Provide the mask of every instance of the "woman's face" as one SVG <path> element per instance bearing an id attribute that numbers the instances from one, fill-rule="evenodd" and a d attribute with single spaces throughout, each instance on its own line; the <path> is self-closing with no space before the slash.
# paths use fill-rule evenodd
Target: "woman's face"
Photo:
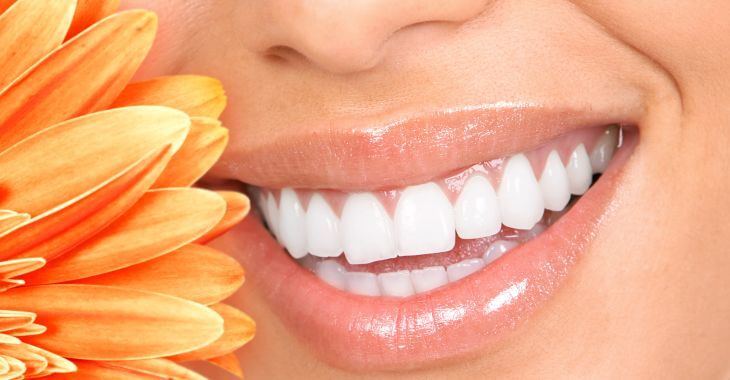
<path id="1" fill-rule="evenodd" d="M 124 7 L 152 7 L 160 16 L 159 40 L 141 75 L 201 73 L 222 79 L 230 101 L 223 120 L 230 130 L 230 145 L 208 183 L 248 184 L 259 188 L 252 197 L 287 250 L 282 248 L 254 215 L 218 242 L 246 266 L 248 283 L 234 299 L 258 321 L 257 338 L 239 352 L 249 378 L 595 378 L 722 378 L 730 376 L 730 174 L 730 2 L 453 0 L 449 1 L 219 1 L 127 0 Z M 612 123 L 623 126 L 622 143 L 609 163 L 602 161 L 615 145 Z M 572 192 L 577 200 L 568 213 L 559 213 Z M 581 198 L 596 170 L 605 172 Z M 517 244 L 514 249 L 495 260 L 494 251 Z"/>

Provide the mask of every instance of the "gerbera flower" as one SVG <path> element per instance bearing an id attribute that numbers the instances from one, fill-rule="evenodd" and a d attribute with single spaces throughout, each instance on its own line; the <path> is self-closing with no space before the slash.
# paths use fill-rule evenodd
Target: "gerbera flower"
<path id="1" fill-rule="evenodd" d="M 249 212 L 247 197 L 233 192 L 216 192 L 190 187 L 217 161 L 227 141 L 227 132 L 217 120 L 226 103 L 219 81 L 199 76 L 166 77 L 129 85 L 130 80 L 151 47 L 156 29 L 155 15 L 145 11 L 120 12 L 95 22 L 115 9 L 117 1 L 34 0 L 0 1 L 0 141 L 0 380 L 41 377 L 114 379 L 199 378 L 197 374 L 175 363 L 190 360 L 208 360 L 241 375 L 233 351 L 251 339 L 256 326 L 246 314 L 221 302 L 243 284 L 243 270 L 235 260 L 203 244 L 232 227 Z"/>

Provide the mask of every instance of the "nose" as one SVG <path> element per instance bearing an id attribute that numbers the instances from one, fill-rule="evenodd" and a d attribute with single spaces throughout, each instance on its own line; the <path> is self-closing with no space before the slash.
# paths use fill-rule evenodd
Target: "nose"
<path id="1" fill-rule="evenodd" d="M 410 27 L 433 23 L 460 24 L 475 17 L 486 8 L 488 0 L 457 0 L 441 1 L 407 0 L 269 0 L 246 3 L 257 8 L 254 13 L 257 32 L 253 48 L 257 51 L 287 59 L 303 58 L 325 70 L 336 73 L 344 73 L 362 71 L 373 67 L 382 59 L 384 48 L 389 40 Z"/>

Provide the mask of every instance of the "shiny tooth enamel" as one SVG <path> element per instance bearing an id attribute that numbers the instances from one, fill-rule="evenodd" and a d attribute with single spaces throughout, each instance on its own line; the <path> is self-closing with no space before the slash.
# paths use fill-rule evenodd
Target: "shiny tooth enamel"
<path id="1" fill-rule="evenodd" d="M 529 161 L 524 154 L 519 154 L 510 158 L 506 165 L 499 188 L 498 194 L 502 224 L 517 229 L 530 229 L 541 219 L 544 212 L 544 203 L 539 185 L 536 179 Z"/>
<path id="2" fill-rule="evenodd" d="M 264 208 L 265 210 L 264 215 L 266 219 L 267 224 L 274 235 L 281 243 L 279 228 L 278 215 L 279 213 L 277 204 L 273 194 L 269 192 L 266 197 L 266 202 Z"/>
<path id="3" fill-rule="evenodd" d="M 305 221 L 306 227 L 308 252 L 313 255 L 321 257 L 336 257 L 343 251 L 339 229 L 339 219 L 324 198 L 316 192 L 311 198 L 307 208 Z"/>
<path id="4" fill-rule="evenodd" d="M 577 195 L 581 195 L 585 193 L 591 185 L 593 172 L 588 154 L 584 145 L 580 144 L 572 151 L 566 170 L 567 170 L 570 186 L 571 193 Z"/>
<path id="5" fill-rule="evenodd" d="M 567 172 L 557 151 L 553 150 L 549 154 L 544 167 L 539 183 L 544 201 L 544 205 L 546 209 L 554 211 L 559 211 L 565 208 L 571 198 L 570 185 Z"/>
<path id="6" fill-rule="evenodd" d="M 315 268 L 315 273 L 320 279 L 334 287 L 344 291 L 347 285 L 346 276 L 346 271 L 343 266 L 333 260 L 325 260 L 318 263 Z"/>
<path id="7" fill-rule="evenodd" d="M 307 254 L 307 240 L 305 224 L 305 211 L 295 191 L 290 188 L 286 188 L 281 190 L 281 196 L 279 210 L 279 229 L 282 243 L 287 249 L 291 256 L 295 258 L 300 258 Z"/>
<path id="8" fill-rule="evenodd" d="M 377 296 L 381 295 L 377 277 L 375 274 L 367 272 L 345 272 L 346 284 L 346 290 L 354 294 L 370 296 Z"/>
<path id="9" fill-rule="evenodd" d="M 430 182 L 425 184 L 407 187 L 401 195 L 396 207 L 394 221 L 398 256 L 418 255 L 450 251 L 455 246 L 455 237 L 454 212 L 451 204 L 446 196 L 437 184 Z"/>
<path id="10" fill-rule="evenodd" d="M 493 235 L 499 232 L 502 224 L 500 215 L 498 198 L 496 193 L 488 179 L 481 175 L 475 175 L 468 179 L 460 193 L 454 206 L 454 212 L 456 231 L 459 237 L 463 239 L 473 239 L 485 237 Z"/>
<path id="11" fill-rule="evenodd" d="M 409 270 L 402 270 L 400 271 L 382 273 L 378 275 L 378 282 L 380 286 L 380 291 L 383 296 L 402 297 L 407 297 L 415 294 Z"/>
<path id="12" fill-rule="evenodd" d="M 517 242 L 504 240 L 497 240 L 490 245 L 483 255 L 483 259 L 486 266 L 499 258 L 507 252 L 516 247 L 518 244 Z"/>
<path id="13" fill-rule="evenodd" d="M 448 276 L 444 266 L 434 266 L 421 269 L 416 269 L 411 271 L 411 280 L 416 293 L 423 293 L 440 287 L 448 283 Z"/>
<path id="14" fill-rule="evenodd" d="M 457 263 L 449 265 L 446 269 L 447 274 L 449 282 L 454 282 L 459 280 L 472 274 L 485 267 L 485 263 L 483 259 L 479 258 L 472 259 L 467 259 Z"/>
<path id="15" fill-rule="evenodd" d="M 602 173 L 606 170 L 618 144 L 619 134 L 619 130 L 617 126 L 613 126 L 606 129 L 596 143 L 590 155 L 590 160 L 593 173 Z"/>
<path id="16" fill-rule="evenodd" d="M 340 227 L 343 247 L 345 256 L 350 264 L 364 264 L 396 257 L 395 243 L 392 220 L 376 197 L 370 193 L 354 193 L 349 196 L 343 208 Z"/>

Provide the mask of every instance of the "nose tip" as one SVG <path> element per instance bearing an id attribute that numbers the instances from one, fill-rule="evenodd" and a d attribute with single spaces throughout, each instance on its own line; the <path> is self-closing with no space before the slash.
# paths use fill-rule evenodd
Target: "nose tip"
<path id="1" fill-rule="evenodd" d="M 407 28 L 415 25 L 438 22 L 461 23 L 478 15 L 486 7 L 485 0 L 452 0 L 448 2 L 425 2 L 417 0 L 271 0 L 258 5 L 269 8 L 259 14 L 268 16 L 260 18 L 264 32 L 260 51 L 286 59 L 302 58 L 324 70 L 335 73 L 346 73 L 368 70 L 380 62 L 384 54 L 384 47 L 394 35 Z"/>

